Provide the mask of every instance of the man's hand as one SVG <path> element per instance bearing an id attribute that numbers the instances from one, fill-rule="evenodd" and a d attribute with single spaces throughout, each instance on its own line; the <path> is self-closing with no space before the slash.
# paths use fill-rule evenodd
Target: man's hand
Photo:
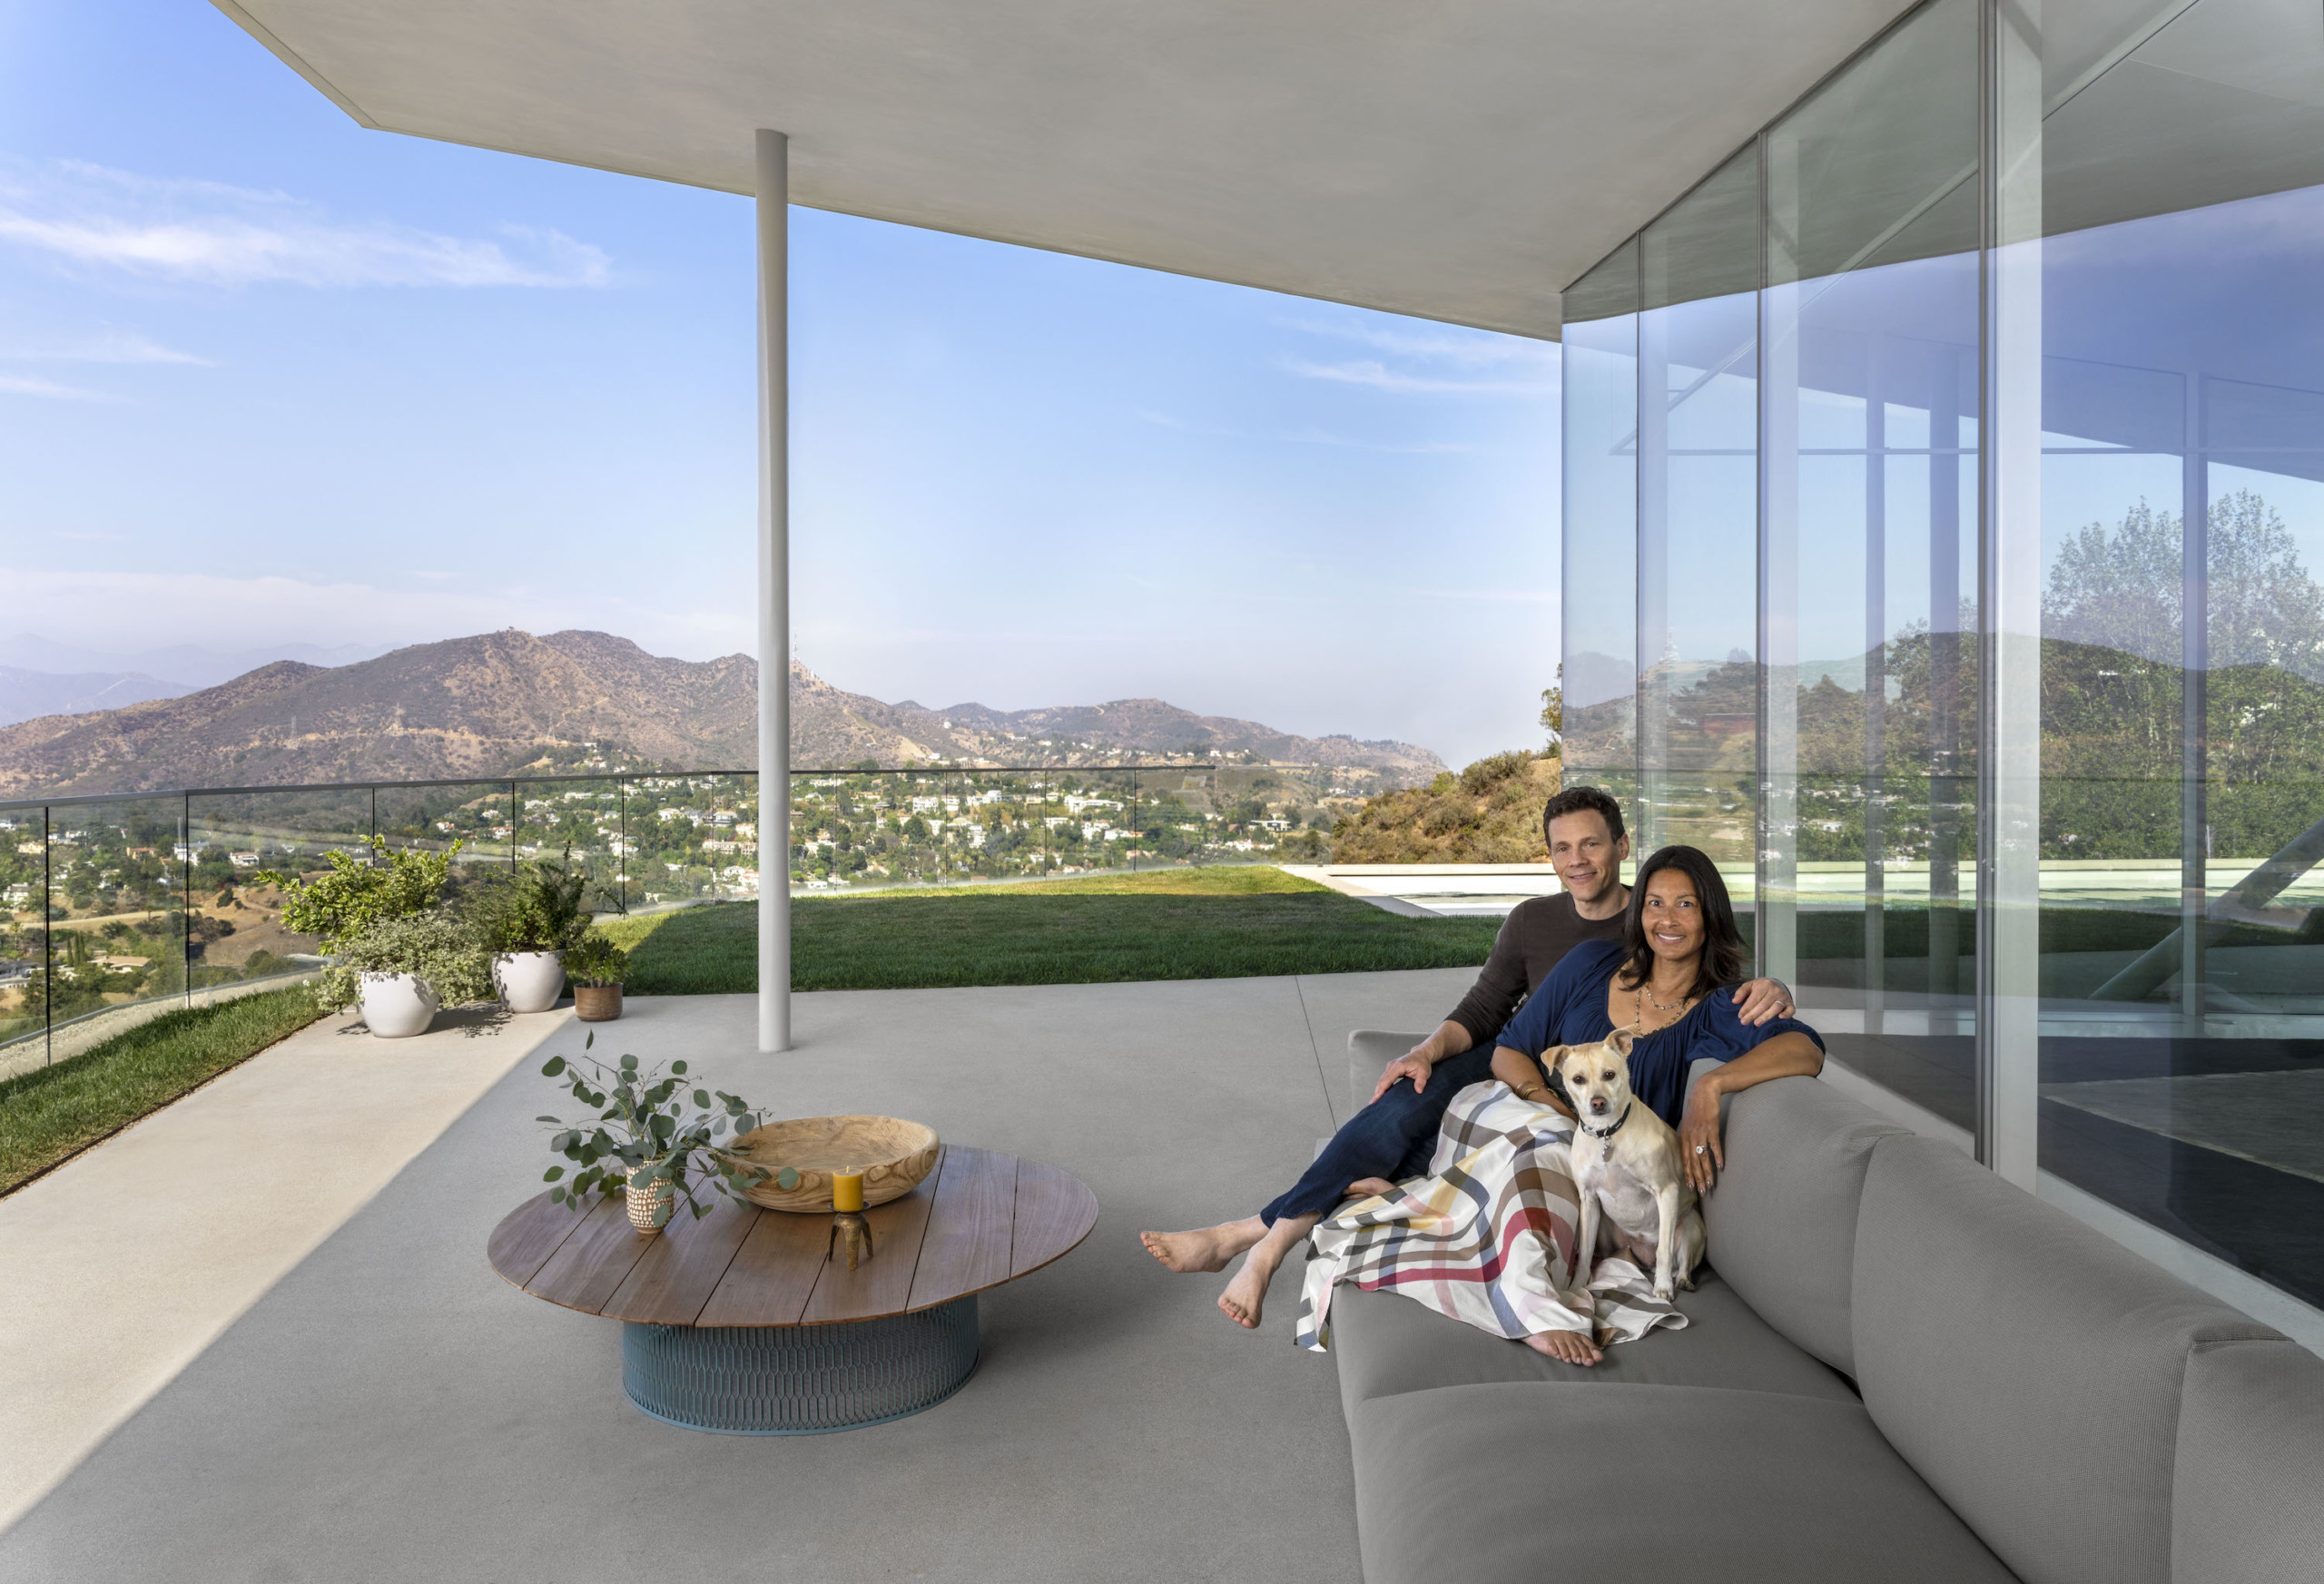
<path id="1" fill-rule="evenodd" d="M 1425 1047 L 1415 1047 L 1413 1051 L 1389 1064 L 1376 1085 L 1372 1099 L 1376 1102 L 1397 1082 L 1409 1079 L 1418 1093 L 1424 1090 L 1433 1066 L 1421 1052 Z"/>
<path id="2" fill-rule="evenodd" d="M 1679 1130 L 1682 1171 L 1699 1195 L 1709 1191 L 1715 1185 L 1718 1169 L 1723 1169 L 1724 1161 L 1719 1123 L 1719 1092 L 1708 1077 L 1697 1083 L 1690 1097 Z"/>
<path id="3" fill-rule="evenodd" d="M 1745 1025 L 1756 1027 L 1777 1018 L 1790 1017 L 1796 1008 L 1789 989 L 1779 979 L 1762 978 L 1746 982 L 1734 992 L 1732 999 L 1739 1008 L 1738 1017 Z"/>

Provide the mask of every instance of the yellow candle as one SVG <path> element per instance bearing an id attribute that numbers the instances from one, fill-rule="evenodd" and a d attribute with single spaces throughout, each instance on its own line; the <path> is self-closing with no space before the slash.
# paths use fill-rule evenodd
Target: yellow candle
<path id="1" fill-rule="evenodd" d="M 834 1173 L 832 1180 L 834 1212 L 861 1212 L 864 1207 L 863 1186 L 863 1174 L 859 1173 Z"/>

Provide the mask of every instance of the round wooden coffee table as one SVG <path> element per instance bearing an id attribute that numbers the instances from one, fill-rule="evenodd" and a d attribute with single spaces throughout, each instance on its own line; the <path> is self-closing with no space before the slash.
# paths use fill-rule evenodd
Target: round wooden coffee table
<path id="1" fill-rule="evenodd" d="M 1028 1274 L 1068 1253 L 1089 1234 L 1098 1212 L 1094 1194 L 1076 1177 L 1056 1167 L 973 1146 L 945 1145 L 936 1169 L 911 1195 L 867 1211 L 874 1254 L 852 1272 L 828 1255 L 832 1216 L 767 1211 L 714 1195 L 714 1208 L 698 1222 L 682 1206 L 664 1233 L 642 1237 L 631 1227 L 619 1195 L 576 1209 L 538 1195 L 508 1215 L 492 1233 L 487 1252 L 495 1272 L 527 1293 L 568 1308 L 624 1321 L 624 1388 L 646 1413 L 688 1428 L 740 1434 L 813 1434 L 886 1422 L 932 1407 L 965 1382 L 979 1357 L 976 1294 Z"/>

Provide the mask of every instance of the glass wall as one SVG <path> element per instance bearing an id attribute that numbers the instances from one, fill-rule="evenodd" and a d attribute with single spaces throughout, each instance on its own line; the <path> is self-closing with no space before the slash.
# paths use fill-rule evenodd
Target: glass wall
<path id="1" fill-rule="evenodd" d="M 2324 1303 L 2324 11 L 2264 0 L 2053 0 L 2035 12 L 1987 0 L 1931 0 L 1903 18 L 1567 291 L 1564 432 L 1567 774 L 1624 795 L 1646 843 L 1686 840 L 1708 849 L 1748 895 L 1761 967 L 1790 979 L 1830 1042 L 1836 1078 L 1877 1085 L 1896 1112 L 1969 1144 L 1995 1169 L 2098 1220 L 2118 1209 L 2311 1303 Z"/>
<path id="2" fill-rule="evenodd" d="M 1603 784 L 1630 805 L 1639 792 L 1636 723 L 1640 673 L 1638 662 L 1638 244 L 1633 240 L 1567 290 L 1563 300 L 1561 680 L 1564 713 L 1563 756 L 1567 780 Z"/>
<path id="3" fill-rule="evenodd" d="M 2041 1161 L 2044 1169 L 2317 1304 L 2324 1298 L 2324 12 L 2252 0 L 2199 0 L 2158 25 L 2151 8 L 2082 6 L 2050 20 L 2043 50 L 2042 418 Z"/>
<path id="4" fill-rule="evenodd" d="M 1764 428 L 1766 675 L 1761 925 L 1766 970 L 1793 982 L 1824 1023 L 1833 1056 L 1965 1130 L 1975 1127 L 1974 897 L 1977 477 L 1979 84 L 1976 0 L 1936 0 L 1769 130 Z"/>
<path id="5" fill-rule="evenodd" d="M 1638 734 L 1642 783 L 1636 824 L 1645 848 L 1679 841 L 1705 849 L 1748 892 L 1755 845 L 1752 790 L 1758 741 L 1756 576 L 1760 155 L 1756 143 L 1728 162 L 1645 230 L 1640 239 L 1638 564 Z"/>

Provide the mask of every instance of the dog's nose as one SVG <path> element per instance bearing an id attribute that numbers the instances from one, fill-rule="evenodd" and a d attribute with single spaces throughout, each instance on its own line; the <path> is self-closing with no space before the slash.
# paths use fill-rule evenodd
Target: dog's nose
<path id="1" fill-rule="evenodd" d="M 1608 1107 L 1608 1102 L 1604 1097 L 1592 1097 L 1590 1103 L 1591 1108 L 1594 1113 L 1602 1113 Z"/>

